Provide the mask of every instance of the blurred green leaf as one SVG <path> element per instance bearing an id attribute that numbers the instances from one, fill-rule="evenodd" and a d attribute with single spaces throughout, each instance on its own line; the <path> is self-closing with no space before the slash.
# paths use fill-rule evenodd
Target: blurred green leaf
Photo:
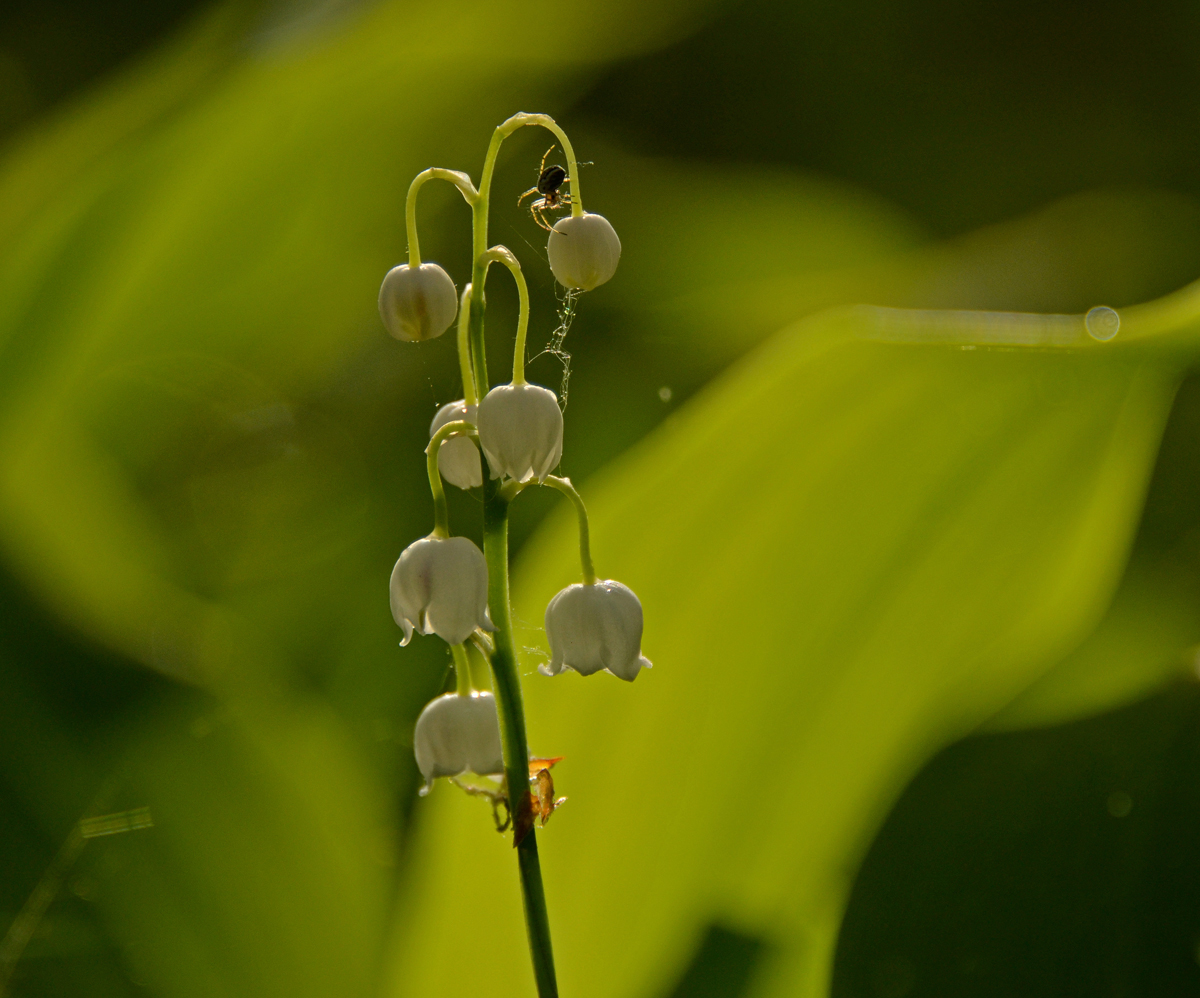
<path id="1" fill-rule="evenodd" d="M 790 171 L 669 162 L 609 152 L 593 185 L 613 207 L 610 212 L 628 244 L 620 277 L 606 293 L 621 309 L 652 316 L 643 335 L 675 344 L 681 363 L 695 363 L 698 357 L 724 364 L 798 317 L 837 304 L 852 302 L 925 308 L 1007 310 L 1048 313 L 1083 312 L 1097 303 L 1120 307 L 1162 296 L 1190 280 L 1200 259 L 1200 208 L 1193 199 L 1157 190 L 1090 191 L 1055 202 L 1029 214 L 949 240 L 931 243 L 912 219 L 868 193 L 843 184 Z M 663 177 L 661 186 L 636 182 L 643 177 Z"/>
<path id="2" fill-rule="evenodd" d="M 100 902 L 109 930 L 121 945 L 137 979 L 162 996 L 375 995 L 376 970 L 388 914 L 394 835 L 381 809 L 382 794 L 327 707 L 294 702 L 285 710 L 167 714 L 146 725 L 131 744 L 127 793 L 151 803 L 154 829 L 108 841 L 110 870 Z"/>
<path id="3" fill-rule="evenodd" d="M 1178 359 L 1137 348 L 1089 349 L 1081 318 L 855 310 L 825 314 L 776 337 L 589 489 L 599 571 L 633 586 L 647 610 L 645 649 L 657 666 L 631 687 L 607 679 L 530 680 L 526 692 L 534 751 L 568 757 L 555 776 L 570 802 L 542 839 L 563 988 L 585 996 L 668 992 L 705 927 L 716 920 L 770 942 L 776 953 L 756 994 L 821 994 L 849 877 L 891 799 L 932 752 L 982 723 L 1077 645 L 1099 620 L 1120 576 L 1177 375 Z M 515 880 L 474 805 L 447 787 L 432 798 L 423 827 L 404 993 L 478 990 L 520 994 L 529 975 L 520 944 Z M 560 517 L 522 556 L 516 611 L 532 629 L 552 592 L 574 580 L 570 522 Z M 450 958 L 456 937 L 488 933 L 496 950 L 489 970 Z M 981 338 L 995 342 L 1073 343 L 1071 350 L 984 350 L 914 344 L 921 339 L 968 344 Z"/>
<path id="4" fill-rule="evenodd" d="M 262 20 L 256 4 L 220 6 L 177 43 L 11 151 L 0 180 L 4 240 L 0 255 L 0 494 L 6 551 L 27 578 L 68 620 L 139 660 L 207 684 L 228 681 L 244 642 L 259 646 L 265 666 L 282 632 L 320 617 L 355 618 L 356 591 L 336 615 L 312 613 L 329 595 L 286 581 L 288 562 L 385 565 L 399 542 L 417 531 L 427 512 L 372 506 L 367 461 L 419 440 L 425 411 L 454 391 L 454 361 L 442 344 L 401 356 L 380 332 L 374 302 L 378 281 L 403 250 L 402 205 L 407 178 L 431 161 L 478 167 L 491 127 L 525 101 L 562 102 L 605 60 L 662 43 L 705 5 L 665 2 L 576 6 L 563 14 L 558 28 L 589 39 L 568 61 L 527 28 L 542 10 L 524 3 L 433 8 L 394 3 L 358 6 L 330 22 Z M 454 242 L 436 218 L 446 202 L 429 198 L 429 245 L 460 275 L 467 271 L 466 215 L 453 215 Z M 290 504 L 285 497 L 321 487 L 335 481 L 335 492 Z M 292 635 L 290 652 L 328 639 Z M 372 431 L 366 440 L 346 434 L 338 423 Z M 277 583 L 275 593 L 263 593 L 263 571 Z M 360 585 L 369 572 L 349 572 L 349 585 Z"/>
<path id="5" fill-rule="evenodd" d="M 1105 618 L 1084 643 L 988 722 L 987 729 L 996 731 L 1061 724 L 1137 700 L 1182 677 L 1195 674 L 1195 645 L 1200 639 L 1200 585 L 1190 565 L 1151 562 L 1145 559 L 1132 562 Z"/>
<path id="6" fill-rule="evenodd" d="M 1074 724 L 966 738 L 938 754 L 907 787 L 875 837 L 857 875 L 838 940 L 833 996 L 839 998 L 906 991 L 910 996 L 1055 998 L 1063 994 L 1193 995 L 1200 985 L 1195 952 L 1198 925 L 1194 900 L 1200 883 L 1200 858 L 1191 846 L 1200 832 L 1200 804 L 1194 791 L 1200 775 L 1200 685 L 1178 682 L 1151 698 Z"/>

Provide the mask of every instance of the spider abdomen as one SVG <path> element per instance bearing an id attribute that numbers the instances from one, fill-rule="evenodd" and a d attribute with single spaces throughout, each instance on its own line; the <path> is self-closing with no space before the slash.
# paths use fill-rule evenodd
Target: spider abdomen
<path id="1" fill-rule="evenodd" d="M 555 195 L 566 179 L 567 173 L 563 167 L 556 165 L 552 165 L 543 170 L 537 183 L 537 192 L 548 197 Z"/>

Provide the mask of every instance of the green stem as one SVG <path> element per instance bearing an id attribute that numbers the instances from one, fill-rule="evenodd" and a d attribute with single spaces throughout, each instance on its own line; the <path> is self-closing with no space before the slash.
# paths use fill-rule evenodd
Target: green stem
<path id="1" fill-rule="evenodd" d="M 484 277 L 487 265 L 484 259 L 488 246 L 488 220 L 491 185 L 499 149 L 504 140 L 519 128 L 528 125 L 542 126 L 552 132 L 560 142 L 568 160 L 568 177 L 571 185 L 572 215 L 577 217 L 583 214 L 577 162 L 573 147 L 566 134 L 549 115 L 522 112 L 512 116 L 494 130 L 486 155 L 480 185 L 473 203 L 473 259 L 472 284 L 478 293 L 473 293 L 470 322 L 471 355 L 481 398 L 485 395 L 490 384 L 487 374 L 484 340 Z"/>
<path id="2" fill-rule="evenodd" d="M 590 549 L 590 540 L 588 516 L 582 498 L 573 486 L 569 478 L 553 476 L 546 476 L 543 484 L 552 487 L 570 498 L 576 509 L 578 519 L 580 558 L 584 585 L 595 585 L 596 579 Z"/>
<path id="3" fill-rule="evenodd" d="M 521 127 L 531 125 L 544 127 L 553 133 L 561 144 L 568 161 L 568 180 L 571 186 L 572 215 L 577 217 L 583 214 L 576 156 L 569 138 L 566 134 L 548 114 L 518 112 L 495 129 L 486 155 L 476 205 L 482 203 L 485 220 L 494 169 L 500 146 L 507 137 Z M 481 232 L 477 229 L 476 258 L 487 246 L 486 226 Z"/>
<path id="4" fill-rule="evenodd" d="M 521 814 L 529 791 L 528 752 L 519 675 L 513 638 L 508 575 L 508 503 L 499 480 L 484 476 L 484 552 L 489 574 L 489 609 L 496 629 L 489 658 L 500 723 L 510 810 L 514 818 Z M 570 158 L 570 174 L 574 180 L 577 168 L 569 140 L 547 116 L 517 114 L 496 129 L 490 141 L 477 198 L 473 202 L 473 264 L 469 316 L 470 353 L 480 399 L 489 391 L 485 344 L 485 279 L 488 266 L 488 212 L 492 177 L 500 145 L 507 136 L 524 124 L 543 124 L 557 134 Z M 516 846 L 529 945 L 539 998 L 557 998 L 558 993 L 544 889 L 540 869 L 535 831 L 531 827 Z"/>
<path id="5" fill-rule="evenodd" d="M 438 456 L 441 445 L 448 438 L 455 435 L 467 435 L 477 440 L 478 436 L 475 426 L 464 420 L 457 420 L 445 424 L 435 433 L 426 449 L 427 459 L 427 469 L 434 506 L 434 529 L 430 536 L 444 538 L 449 536 L 448 511 L 445 495 L 438 464 Z"/>
<path id="6" fill-rule="evenodd" d="M 430 168 L 418 174 L 410 185 L 406 200 L 406 222 L 409 256 L 409 266 L 415 269 L 421 264 L 416 222 L 416 208 L 417 194 L 421 186 L 430 179 L 442 179 L 451 182 L 459 189 L 467 203 L 473 206 L 478 198 L 478 193 L 472 184 L 468 175 L 464 173 L 440 168 Z"/>
<path id="7" fill-rule="evenodd" d="M 471 680 L 468 654 L 465 644 L 450 645 L 454 661 L 456 676 L 456 691 L 459 696 L 470 696 L 475 691 Z"/>
<path id="8" fill-rule="evenodd" d="M 468 406 L 476 405 L 479 397 L 471 361 L 469 339 L 469 319 L 473 284 L 468 283 L 462 292 L 459 309 L 457 336 L 457 348 L 464 393 L 464 404 Z"/>
<path id="9" fill-rule="evenodd" d="M 521 814 L 529 786 L 529 753 L 525 730 L 522 695 L 514 642 L 509 596 L 508 561 L 508 502 L 502 493 L 499 479 L 484 479 L 484 551 L 488 566 L 489 612 L 496 628 L 491 663 L 493 682 L 500 722 L 510 809 L 514 819 Z M 556 998 L 558 994 L 547 910 L 534 828 L 530 828 L 517 846 L 519 871 L 522 887 L 527 932 L 539 998 Z"/>
<path id="10" fill-rule="evenodd" d="M 479 399 L 484 399 L 490 387 L 486 359 L 484 325 L 485 308 L 484 281 L 488 264 L 482 258 L 482 253 L 476 255 L 472 273 L 471 292 L 469 307 L 469 351 Z M 481 198 L 475 205 L 475 225 L 477 231 L 480 224 L 479 217 L 479 204 L 485 200 Z"/>
<path id="11" fill-rule="evenodd" d="M 513 253 L 501 244 L 487 249 L 484 254 L 484 281 L 491 263 L 498 262 L 503 263 L 513 275 L 517 285 L 519 300 L 518 326 L 515 340 L 512 383 L 519 385 L 525 384 L 524 369 L 525 349 L 529 315 L 529 295 L 527 285 L 521 266 Z"/>

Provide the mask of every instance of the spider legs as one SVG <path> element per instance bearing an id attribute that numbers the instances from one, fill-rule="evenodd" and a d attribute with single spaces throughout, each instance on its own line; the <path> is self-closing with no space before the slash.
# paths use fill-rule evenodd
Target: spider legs
<path id="1" fill-rule="evenodd" d="M 547 223 L 543 213 L 548 206 L 545 197 L 536 201 L 531 204 L 531 213 L 534 217 L 538 225 L 547 231 L 552 231 L 552 226 Z"/>
<path id="2" fill-rule="evenodd" d="M 544 211 L 568 207 L 572 204 L 570 195 L 561 193 L 551 202 L 546 196 L 531 203 L 531 212 L 540 226 L 547 231 L 552 231 L 552 225 L 546 222 Z"/>

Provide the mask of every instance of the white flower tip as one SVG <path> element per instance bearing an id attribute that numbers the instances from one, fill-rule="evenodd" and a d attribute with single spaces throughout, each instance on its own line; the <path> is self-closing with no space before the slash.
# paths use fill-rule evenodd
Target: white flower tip
<path id="1" fill-rule="evenodd" d="M 413 631 L 424 634 L 436 633 L 450 644 L 458 644 L 468 639 L 476 627 L 490 626 L 487 610 L 487 569 L 483 553 L 466 537 L 439 538 L 431 535 L 409 545 L 400 556 L 393 570 L 390 582 L 391 609 L 397 624 L 405 629 L 407 642 Z"/>
<path id="2" fill-rule="evenodd" d="M 552 271 L 558 282 L 569 289 L 589 291 L 611 279 L 617 267 L 621 252 L 621 244 L 611 224 L 602 216 L 585 212 L 582 216 L 570 216 L 560 219 L 554 226 L 548 239 L 547 254 Z"/>
<path id="3" fill-rule="evenodd" d="M 640 603 L 634 593 L 618 581 L 604 580 L 591 585 L 575 584 L 561 591 L 550 601 L 546 612 L 545 627 L 552 654 L 551 668 L 570 668 L 582 675 L 590 675 L 603 669 L 627 681 L 632 681 L 643 666 L 650 664 L 639 651 L 643 623 Z"/>
<path id="4" fill-rule="evenodd" d="M 563 419 L 555 393 L 544 387 L 528 383 L 513 384 L 494 387 L 479 405 L 477 422 L 480 442 L 494 476 L 503 474 L 522 484 L 536 478 L 540 483 L 557 466 L 561 458 L 563 435 Z"/>
<path id="5" fill-rule="evenodd" d="M 634 661 L 627 663 L 624 668 L 610 666 L 607 670 L 616 677 L 628 682 L 633 682 L 637 677 L 642 668 L 652 668 L 652 663 L 643 655 L 639 654 L 638 658 Z"/>
<path id="6" fill-rule="evenodd" d="M 482 692 L 466 696 L 449 693 L 428 703 L 418 718 L 414 732 L 414 755 L 427 787 L 439 776 L 454 776 L 469 771 L 484 775 L 503 772 L 502 748 L 495 700 L 491 693 Z"/>
<path id="7" fill-rule="evenodd" d="M 392 268 L 382 282 L 378 299 L 379 312 L 384 325 L 393 337 L 406 341 L 421 341 L 439 337 L 453 323 L 458 307 L 457 291 L 449 275 L 438 264 L 422 263 L 415 269 L 406 264 Z"/>

